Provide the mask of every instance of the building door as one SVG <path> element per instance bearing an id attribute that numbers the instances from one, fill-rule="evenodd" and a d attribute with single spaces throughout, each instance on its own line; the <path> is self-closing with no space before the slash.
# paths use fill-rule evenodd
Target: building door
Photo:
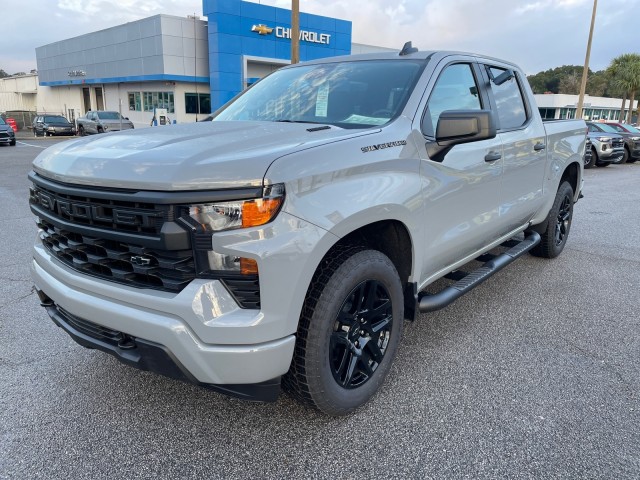
<path id="1" fill-rule="evenodd" d="M 104 106 L 103 91 L 102 87 L 96 87 L 95 89 L 96 105 L 96 109 L 99 110 L 104 110 Z"/>
<path id="2" fill-rule="evenodd" d="M 91 108 L 90 89 L 87 87 L 85 87 L 81 90 L 83 90 L 83 99 L 84 113 L 85 113 L 91 110 Z"/>
<path id="3" fill-rule="evenodd" d="M 75 110 L 73 109 L 68 109 L 67 119 L 72 123 L 75 123 Z"/>

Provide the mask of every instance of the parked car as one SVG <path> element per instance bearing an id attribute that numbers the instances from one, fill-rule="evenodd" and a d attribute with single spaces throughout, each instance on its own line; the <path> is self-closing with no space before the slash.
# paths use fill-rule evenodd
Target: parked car
<path id="1" fill-rule="evenodd" d="M 617 133 L 625 137 L 625 155 L 624 162 L 633 163 L 640 159 L 640 130 L 633 126 L 627 124 L 614 122 L 607 122 L 606 125 L 613 127 Z"/>
<path id="2" fill-rule="evenodd" d="M 122 130 L 134 129 L 134 125 L 127 117 L 123 117 L 119 112 L 113 111 L 89 111 L 85 116 L 77 119 L 77 129 L 79 135 L 104 133 Z"/>
<path id="3" fill-rule="evenodd" d="M 0 143 L 15 146 L 16 144 L 15 132 L 12 127 L 8 124 L 0 117 Z"/>
<path id="4" fill-rule="evenodd" d="M 47 149 L 34 159 L 29 202 L 40 228 L 30 267 L 41 303 L 54 322 L 81 345 L 111 354 L 129 365 L 171 376 L 245 399 L 275 401 L 282 385 L 296 398 L 331 415 L 347 414 L 368 401 L 383 384 L 399 345 L 405 320 L 416 320 L 418 313 L 442 309 L 527 252 L 550 259 L 562 253 L 571 229 L 574 203 L 581 197 L 586 126 L 584 120 L 562 120 L 543 123 L 524 72 L 514 64 L 477 55 L 446 52 L 419 52 L 408 44 L 402 51 L 323 59 L 282 67 L 230 102 L 209 121 L 86 138 Z M 519 282 L 538 289 L 541 265 L 518 276 Z M 438 292 L 424 290 L 446 276 L 449 282 Z M 498 300 L 510 294 L 487 288 L 484 293 Z"/>
<path id="5" fill-rule="evenodd" d="M 69 135 L 76 135 L 76 127 L 71 123 L 62 115 L 39 115 L 34 118 L 33 125 L 33 133 L 35 137 L 42 136 Z"/>
<path id="6" fill-rule="evenodd" d="M 590 168 L 595 165 L 601 167 L 605 167 L 612 163 L 621 163 L 624 156 L 624 141 L 623 137 L 615 132 L 605 132 L 601 125 L 606 128 L 606 125 L 592 122 L 587 122 L 588 132 L 588 136 L 592 144 L 592 159 L 590 164 L 585 166 L 585 168 Z M 611 126 L 607 129 L 613 130 Z"/>
<path id="7" fill-rule="evenodd" d="M 16 133 L 18 129 L 17 124 L 14 118 L 13 118 L 10 117 L 6 119 L 6 123 L 10 126 L 11 126 L 15 134 Z"/>

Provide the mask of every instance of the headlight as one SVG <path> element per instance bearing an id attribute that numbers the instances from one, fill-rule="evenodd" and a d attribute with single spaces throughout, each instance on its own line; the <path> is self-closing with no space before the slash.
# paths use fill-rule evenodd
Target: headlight
<path id="1" fill-rule="evenodd" d="M 189 206 L 189 217 L 206 232 L 213 232 L 238 228 L 244 228 L 258 226 L 265 224 L 272 220 L 278 212 L 284 199 L 284 185 L 280 184 L 266 187 L 263 198 L 234 202 L 224 202 Z"/>
<path id="2" fill-rule="evenodd" d="M 275 218 L 284 201 L 285 191 L 283 183 L 265 187 L 262 198 L 238 201 L 191 205 L 188 209 L 188 213 L 180 218 L 181 222 L 189 227 L 192 233 L 192 242 L 194 249 L 198 276 L 206 278 L 216 278 L 222 273 L 234 273 L 244 275 L 255 275 L 259 272 L 257 262 L 253 259 L 229 255 L 213 251 L 212 246 L 212 236 L 217 232 L 228 230 L 260 226 L 268 223 Z"/>
<path id="3" fill-rule="evenodd" d="M 639 141 L 640 139 L 640 137 L 636 136 L 629 138 L 633 141 Z"/>

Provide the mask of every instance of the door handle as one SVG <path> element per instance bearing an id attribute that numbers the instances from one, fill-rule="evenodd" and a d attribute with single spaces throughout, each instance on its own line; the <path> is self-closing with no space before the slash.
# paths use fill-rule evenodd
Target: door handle
<path id="1" fill-rule="evenodd" d="M 484 158 L 485 162 L 492 162 L 501 159 L 501 154 L 498 152 L 494 151 L 490 151 L 490 152 L 486 154 Z"/>
<path id="2" fill-rule="evenodd" d="M 540 151 L 546 148 L 546 146 L 544 143 L 540 142 L 539 142 L 534 145 L 534 150 L 536 151 Z"/>

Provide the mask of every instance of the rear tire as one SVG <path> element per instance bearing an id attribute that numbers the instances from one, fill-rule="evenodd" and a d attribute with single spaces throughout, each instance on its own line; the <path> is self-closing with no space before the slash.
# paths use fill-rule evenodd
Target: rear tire
<path id="1" fill-rule="evenodd" d="M 623 156 L 620 160 L 621 161 L 616 162 L 616 164 L 623 164 L 628 162 L 630 157 L 630 153 L 628 147 L 625 146 Z"/>
<path id="2" fill-rule="evenodd" d="M 532 255 L 545 258 L 555 258 L 561 253 L 566 244 L 570 230 L 573 215 L 574 195 L 573 189 L 569 183 L 565 181 L 560 186 L 558 190 L 553 204 L 548 215 L 546 228 L 541 234 L 541 242 L 530 251 Z"/>
<path id="3" fill-rule="evenodd" d="M 369 401 L 379 389 L 389 371 L 401 337 L 404 314 L 403 291 L 398 273 L 392 262 L 381 252 L 360 247 L 343 247 L 327 257 L 318 268 L 307 293 L 298 328 L 296 346 L 290 370 L 283 379 L 283 388 L 301 402 L 314 407 L 329 415 L 345 415 Z"/>

